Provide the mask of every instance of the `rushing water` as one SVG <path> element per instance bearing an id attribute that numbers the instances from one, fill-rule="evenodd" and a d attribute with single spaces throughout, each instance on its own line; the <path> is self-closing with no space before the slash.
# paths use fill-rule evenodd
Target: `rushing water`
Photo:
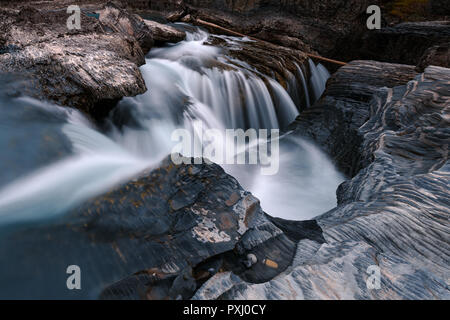
<path id="1" fill-rule="evenodd" d="M 310 61 L 311 78 L 309 83 L 314 93 L 308 93 L 308 83 L 302 68 L 298 65 L 298 74 L 289 80 L 290 90 L 286 91 L 278 82 L 259 73 L 243 62 L 226 59 L 226 53 L 220 48 L 204 44 L 209 35 L 200 29 L 188 33 L 187 40 L 178 44 L 152 50 L 141 70 L 149 90 L 146 94 L 131 98 L 124 98 L 111 113 L 103 130 L 99 130 L 77 111 L 26 98 L 1 99 L 4 111 L 0 117 L 0 146 L 4 152 L 0 159 L 4 172 L 0 176 L 0 223 L 25 222 L 50 218 L 63 213 L 73 206 L 103 192 L 135 175 L 143 169 L 155 166 L 172 151 L 175 143 L 171 138 L 174 129 L 184 128 L 197 135 L 196 124 L 202 122 L 203 128 L 226 129 L 283 129 L 295 119 L 300 109 L 309 107 L 323 92 L 328 73 L 325 68 Z M 256 166 L 240 165 L 224 166 L 243 186 L 261 200 L 263 210 L 275 216 L 298 220 L 311 218 L 336 206 L 335 190 L 343 178 L 335 169 L 327 157 L 317 147 L 301 138 L 287 134 L 280 139 L 280 170 L 277 175 L 263 176 Z M 230 37 L 223 38 L 238 46 L 249 40 Z M 306 92 L 304 99 L 300 98 L 299 90 Z M 248 149 L 261 141 L 252 141 Z"/>

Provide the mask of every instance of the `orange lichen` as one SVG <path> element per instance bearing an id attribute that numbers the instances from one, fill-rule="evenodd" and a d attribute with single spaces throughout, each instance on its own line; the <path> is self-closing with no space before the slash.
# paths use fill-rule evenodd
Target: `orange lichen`
<path id="1" fill-rule="evenodd" d="M 411 20 L 415 17 L 419 17 L 426 16 L 429 9 L 429 0 L 395 0 L 390 5 L 390 14 L 399 18 L 403 20 Z"/>

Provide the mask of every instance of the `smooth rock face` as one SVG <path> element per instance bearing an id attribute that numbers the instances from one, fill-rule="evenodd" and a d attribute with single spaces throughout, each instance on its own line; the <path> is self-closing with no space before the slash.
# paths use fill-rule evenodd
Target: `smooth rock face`
<path id="1" fill-rule="evenodd" d="M 94 18 L 81 14 L 81 30 L 68 30 L 66 23 L 69 16 L 65 10 L 53 11 L 40 11 L 27 6 L 20 11 L 12 10 L 0 10 L 0 29 L 0 67 L 0 71 L 20 74 L 30 80 L 29 85 L 23 91 L 39 99 L 50 100 L 62 105 L 75 107 L 98 119 L 108 113 L 114 102 L 124 96 L 132 96 L 146 92 L 146 86 L 138 68 L 141 64 L 145 63 L 144 54 L 138 41 L 134 36 L 119 32 L 107 31 L 107 27 Z"/>
<path id="2" fill-rule="evenodd" d="M 449 113 L 450 99 L 450 69 L 430 67 L 406 84 L 389 88 L 373 89 L 381 75 L 371 73 L 381 67 L 389 70 L 396 76 L 389 81 L 390 74 L 385 74 L 385 82 L 394 85 L 402 77 L 411 77 L 411 69 L 404 66 L 357 61 L 342 69 L 334 76 L 334 80 L 353 70 L 355 83 L 350 82 L 340 101 L 336 105 L 336 113 L 344 113 L 352 107 L 367 114 L 367 119 L 354 122 L 354 126 L 350 128 L 345 118 L 341 119 L 342 129 L 358 137 L 347 144 L 354 144 L 356 162 L 348 165 L 356 175 L 338 188 L 338 207 L 317 218 L 326 242 L 322 244 L 309 240 L 300 240 L 292 266 L 270 281 L 260 284 L 251 284 L 230 273 L 217 274 L 203 285 L 195 294 L 194 299 L 422 299 L 449 299 L 450 226 L 448 222 L 450 217 L 448 191 L 450 180 L 450 164 L 448 160 L 448 150 L 450 139 Z M 366 282 L 369 278 L 368 267 L 378 266 L 381 273 L 379 289 L 368 289 Z M 317 107 L 321 108 L 328 95 L 335 94 L 332 83 Z M 367 91 L 362 91 L 361 84 L 358 79 L 365 76 L 375 81 L 366 83 Z M 297 124 L 299 134 L 304 132 L 308 122 L 301 121 Z M 372 99 L 366 99 L 368 91 L 373 91 Z M 319 125 L 326 127 L 328 123 L 324 120 Z"/>
<path id="3" fill-rule="evenodd" d="M 354 61 L 341 68 L 328 80 L 327 88 L 322 97 L 313 107 L 304 111 L 289 128 L 294 129 L 300 134 L 316 141 L 332 157 L 343 172 L 350 176 L 354 176 L 361 168 L 361 162 L 358 157 L 362 137 L 358 130 L 369 118 L 370 112 L 369 102 L 376 91 L 385 86 L 392 87 L 404 84 L 415 77 L 416 73 L 414 66 L 392 64 L 370 61 Z"/>

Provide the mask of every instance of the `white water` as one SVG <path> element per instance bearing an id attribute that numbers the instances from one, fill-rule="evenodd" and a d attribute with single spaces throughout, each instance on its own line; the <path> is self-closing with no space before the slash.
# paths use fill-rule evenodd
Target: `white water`
<path id="1" fill-rule="evenodd" d="M 36 108 L 45 108 L 52 112 L 62 112 L 67 114 L 67 123 L 63 124 L 62 131 L 72 142 L 74 150 L 74 155 L 64 159 L 24 177 L 20 177 L 0 190 L 0 223 L 23 222 L 51 218 L 66 211 L 73 206 L 91 197 L 98 195 L 149 166 L 148 162 L 133 155 L 126 151 L 119 145 L 104 135 L 94 130 L 87 119 L 77 111 L 58 107 L 31 99 L 25 97 L 25 102 Z"/>
<path id="2" fill-rule="evenodd" d="M 0 190 L 0 223 L 40 220 L 56 216 L 91 197 L 98 195 L 135 175 L 144 169 L 155 165 L 171 152 L 175 142 L 171 141 L 171 133 L 178 128 L 185 128 L 195 133 L 195 123 L 199 121 L 207 128 L 219 129 L 234 128 L 276 129 L 285 127 L 294 120 L 299 113 L 296 106 L 284 88 L 275 81 L 253 72 L 244 62 L 236 61 L 241 67 L 236 67 L 225 60 L 223 52 L 217 47 L 203 45 L 209 35 L 204 32 L 188 33 L 187 40 L 172 46 L 153 50 L 141 70 L 147 85 L 150 89 L 147 93 L 133 98 L 125 98 L 110 115 L 108 136 L 101 133 L 79 112 L 28 99 L 26 102 L 37 108 L 46 108 L 53 112 L 67 113 L 67 119 L 61 123 L 62 133 L 68 137 L 73 146 L 73 155 L 15 180 Z M 343 179 L 323 153 L 316 147 L 300 138 L 287 136 L 282 138 L 280 144 L 281 170 L 276 176 L 262 176 L 257 168 L 245 166 L 229 166 L 225 167 L 244 187 L 260 198 L 264 210 L 275 216 L 296 220 L 309 219 L 332 208 L 336 204 L 335 189 Z M 316 98 L 323 92 L 326 69 L 311 62 L 311 83 Z M 303 90 L 307 88 L 303 73 L 299 67 Z M 235 44 L 249 40 L 233 38 Z M 307 108 L 311 101 L 307 93 Z M 123 123 L 119 126 L 115 126 L 118 120 Z"/>
<path id="3" fill-rule="evenodd" d="M 188 36 L 189 41 L 167 48 L 162 48 L 152 52 L 141 70 L 150 91 L 138 97 L 125 99 L 124 104 L 132 106 L 135 110 L 135 117 L 142 119 L 151 114 L 152 118 L 139 121 L 141 129 L 113 130 L 114 139 L 134 153 L 145 155 L 169 153 L 174 144 L 170 139 L 170 133 L 176 128 L 186 128 L 198 136 L 202 135 L 195 128 L 195 121 L 201 121 L 204 128 L 212 128 L 222 130 L 229 128 L 262 128 L 271 129 L 284 128 L 294 120 L 299 113 L 296 106 L 287 92 L 280 84 L 272 79 L 266 79 L 267 87 L 260 74 L 254 71 L 244 62 L 233 60 L 233 65 L 228 64 L 225 70 L 216 67 L 208 68 L 212 60 L 226 63 L 219 48 L 204 45 L 208 35 L 204 32 Z M 250 191 L 260 199 L 264 210 L 274 216 L 297 220 L 310 219 L 336 206 L 335 190 L 343 180 L 343 176 L 336 170 L 327 156 L 311 143 L 301 138 L 287 135 L 280 139 L 280 171 L 274 176 L 262 176 L 258 167 L 247 165 L 223 165 L 224 169 L 238 180 L 245 189 Z M 311 86 L 314 90 L 314 96 L 319 97 L 322 93 L 329 75 L 323 66 L 311 63 L 310 67 L 312 71 Z M 302 81 L 299 90 L 305 90 L 306 106 L 310 107 L 311 101 L 304 74 L 298 65 L 298 75 Z M 233 37 L 229 37 L 235 46 L 239 44 L 239 39 Z M 246 150 L 259 144 L 254 141 Z M 185 156 L 200 156 L 202 153 L 194 153 Z M 236 64 L 244 67 L 236 69 Z"/>
<path id="4" fill-rule="evenodd" d="M 330 76 L 330 75 L 327 69 L 321 64 L 316 65 L 311 61 L 313 60 L 309 60 L 309 63 L 311 75 L 311 80 L 310 78 L 311 83 L 314 93 L 315 100 L 317 101 L 325 90 L 326 83 Z"/>

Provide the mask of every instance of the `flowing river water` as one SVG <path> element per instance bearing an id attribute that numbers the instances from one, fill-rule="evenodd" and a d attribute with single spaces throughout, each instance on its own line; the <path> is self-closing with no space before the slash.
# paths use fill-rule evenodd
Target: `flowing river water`
<path id="1" fill-rule="evenodd" d="M 300 107 L 309 108 L 324 89 L 328 74 L 325 68 L 310 61 L 311 76 L 308 80 L 299 65 L 297 77 L 292 77 L 287 91 L 276 81 L 259 73 L 244 62 L 231 60 L 221 48 L 204 44 L 209 36 L 205 31 L 191 28 L 185 41 L 152 50 L 141 69 L 149 91 L 139 96 L 124 98 L 110 114 L 100 129 L 78 111 L 25 97 L 11 98 L 0 97 L 3 111 L 0 117 L 0 139 L 2 172 L 0 176 L 0 225 L 37 222 L 63 214 L 76 205 L 106 191 L 136 175 L 144 169 L 157 167 L 159 162 L 171 152 L 176 144 L 172 139 L 173 130 L 184 128 L 197 137 L 202 134 L 198 130 L 200 122 L 203 129 L 283 129 L 298 116 Z M 297 136 L 286 134 L 280 137 L 279 172 L 274 175 L 263 175 L 257 166 L 241 165 L 223 165 L 224 169 L 238 180 L 244 188 L 261 200 L 262 208 L 271 215 L 294 220 L 305 220 L 327 211 L 336 205 L 335 189 L 344 179 L 324 153 L 312 143 Z M 244 38 L 222 37 L 237 46 L 251 40 Z M 260 140 L 247 143 L 246 149 L 259 144 Z M 299 98 L 298 89 L 306 91 L 303 99 Z M 210 62 L 217 62 L 230 68 L 221 68 Z M 308 93 L 308 84 L 313 90 Z M 194 153 L 185 156 L 198 156 Z"/>

